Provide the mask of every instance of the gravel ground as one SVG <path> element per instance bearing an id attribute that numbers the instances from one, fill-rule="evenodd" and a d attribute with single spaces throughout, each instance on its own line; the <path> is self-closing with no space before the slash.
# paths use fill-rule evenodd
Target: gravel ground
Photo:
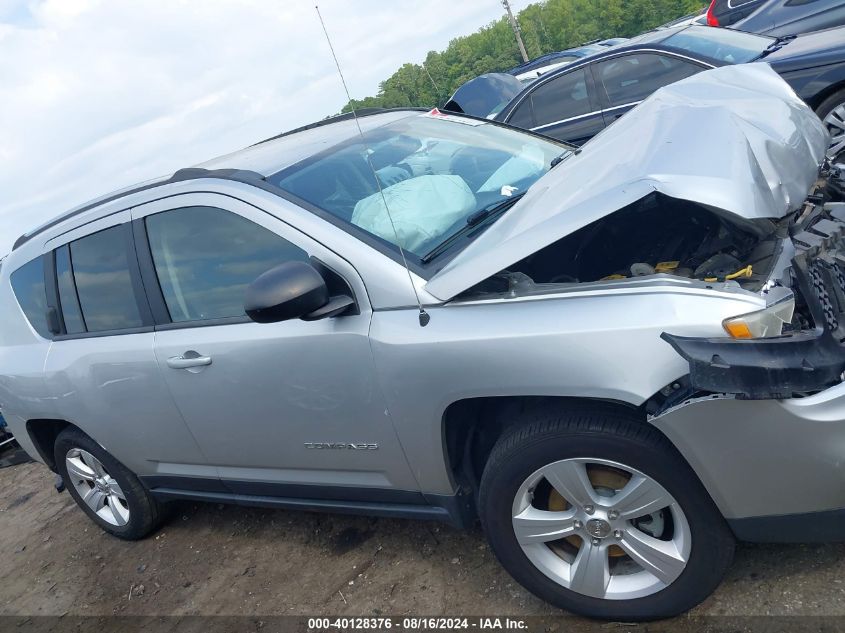
<path id="1" fill-rule="evenodd" d="M 466 532 L 433 523 L 197 504 L 176 504 L 171 519 L 159 533 L 139 542 L 123 542 L 100 531 L 75 506 L 69 494 L 57 494 L 52 487 L 52 474 L 43 466 L 32 463 L 0 469 L 0 615 L 286 615 L 566 615 L 525 592 L 499 567 L 479 530 Z M 692 616 L 845 615 L 845 544 L 822 545 L 739 545 L 734 565 L 718 591 L 693 612 Z"/>

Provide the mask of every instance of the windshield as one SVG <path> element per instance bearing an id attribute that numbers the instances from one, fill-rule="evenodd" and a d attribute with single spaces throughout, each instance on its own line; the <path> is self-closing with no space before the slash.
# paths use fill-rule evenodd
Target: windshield
<path id="1" fill-rule="evenodd" d="M 564 146 L 526 133 L 492 124 L 434 111 L 404 118 L 366 132 L 363 140 L 358 136 L 271 176 L 267 180 L 287 192 L 395 246 L 399 246 L 420 258 L 467 225 L 467 221 L 479 211 L 523 193 L 550 169 L 550 163 L 564 151 Z M 378 189 L 370 164 L 377 173 L 382 192 Z"/>
<path id="2" fill-rule="evenodd" d="M 674 34 L 663 41 L 663 45 L 682 51 L 690 52 L 722 62 L 732 64 L 746 63 L 758 59 L 775 40 L 771 38 L 729 29 L 717 28 L 702 26 L 693 26 Z"/>

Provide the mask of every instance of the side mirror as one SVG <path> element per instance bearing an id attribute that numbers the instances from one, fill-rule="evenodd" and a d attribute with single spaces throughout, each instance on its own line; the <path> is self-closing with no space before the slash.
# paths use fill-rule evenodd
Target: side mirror
<path id="1" fill-rule="evenodd" d="M 345 295 L 330 297 L 326 281 L 311 264 L 300 261 L 291 261 L 272 268 L 261 275 L 247 288 L 244 305 L 247 316 L 252 320 L 259 323 L 271 323 L 300 318 L 304 320 L 316 320 L 339 315 L 353 305 L 354 299 Z"/>

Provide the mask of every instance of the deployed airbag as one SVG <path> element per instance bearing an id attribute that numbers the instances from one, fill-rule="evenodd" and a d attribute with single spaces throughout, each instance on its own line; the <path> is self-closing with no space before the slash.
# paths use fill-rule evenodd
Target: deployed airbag
<path id="1" fill-rule="evenodd" d="M 392 242 L 397 240 L 404 249 L 422 255 L 427 247 L 432 247 L 457 223 L 474 211 L 476 206 L 475 196 L 461 177 L 452 175 L 425 175 L 402 181 L 383 190 L 390 214 L 386 212 L 381 193 L 376 193 L 361 200 L 356 204 L 352 216 L 352 224 Z"/>

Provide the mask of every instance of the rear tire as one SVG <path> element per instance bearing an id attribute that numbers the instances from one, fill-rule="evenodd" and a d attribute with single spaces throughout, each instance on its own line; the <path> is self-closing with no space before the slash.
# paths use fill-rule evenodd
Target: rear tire
<path id="1" fill-rule="evenodd" d="M 537 411 L 498 440 L 485 467 L 480 487 L 479 508 L 482 524 L 499 561 L 516 580 L 537 596 L 561 608 L 587 617 L 631 621 L 673 617 L 697 605 L 717 587 L 733 558 L 735 542 L 732 533 L 697 477 L 672 445 L 657 430 L 617 407 L 598 405 L 564 411 Z M 664 509 L 647 512 L 666 502 Z M 587 485 L 578 491 L 586 476 Z M 586 494 L 586 503 L 577 496 Z"/>
<path id="2" fill-rule="evenodd" d="M 93 440 L 76 428 L 68 428 L 60 433 L 54 444 L 55 463 L 68 491 L 83 511 L 103 530 L 123 540 L 137 540 L 146 536 L 159 527 L 163 520 L 162 505 L 153 497 L 136 476 Z"/>

